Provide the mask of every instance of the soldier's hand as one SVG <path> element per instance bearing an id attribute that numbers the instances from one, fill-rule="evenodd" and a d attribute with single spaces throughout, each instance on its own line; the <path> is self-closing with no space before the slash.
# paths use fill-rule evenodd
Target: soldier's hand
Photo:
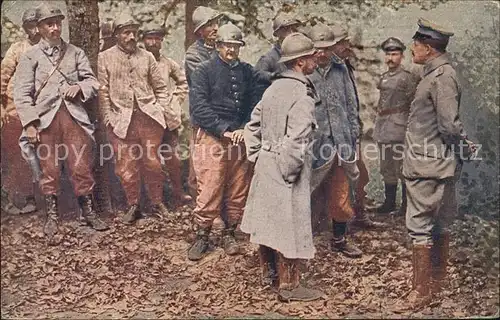
<path id="1" fill-rule="evenodd" d="M 28 125 L 26 128 L 26 136 L 28 140 L 29 143 L 34 144 L 38 143 L 40 139 L 39 138 L 39 134 L 38 130 L 35 125 Z"/>
<path id="2" fill-rule="evenodd" d="M 233 132 L 227 131 L 223 133 L 223 137 L 230 139 L 232 139 L 232 136 Z"/>
<path id="3" fill-rule="evenodd" d="M 79 85 L 75 84 L 75 85 L 70 86 L 65 93 L 65 99 L 68 100 L 74 100 L 81 91 L 81 89 Z"/>
<path id="4" fill-rule="evenodd" d="M 465 140 L 468 146 L 469 152 L 470 150 L 470 156 L 472 156 L 476 153 L 477 149 L 477 147 L 475 143 L 470 140 L 467 139 Z"/>
<path id="5" fill-rule="evenodd" d="M 242 129 L 237 129 L 239 130 L 235 130 L 232 134 L 232 138 L 231 138 L 234 145 L 238 145 L 239 143 L 243 142 L 244 138 L 244 130 Z"/>

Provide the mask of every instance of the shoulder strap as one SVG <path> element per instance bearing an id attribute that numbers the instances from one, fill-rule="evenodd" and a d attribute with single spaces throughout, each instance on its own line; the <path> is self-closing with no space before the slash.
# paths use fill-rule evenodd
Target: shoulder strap
<path id="1" fill-rule="evenodd" d="M 48 75 L 42 83 L 41 85 L 35 93 L 34 97 L 34 101 L 35 103 L 37 99 L 43 88 L 47 85 L 48 81 L 50 78 L 58 68 L 64 57 L 67 50 L 66 49 L 66 45 L 65 45 L 62 50 L 61 55 L 56 64 L 55 63 L 53 67 L 51 70 Z M 47 56 L 44 52 L 44 54 L 51 63 L 50 58 L 49 60 Z"/>

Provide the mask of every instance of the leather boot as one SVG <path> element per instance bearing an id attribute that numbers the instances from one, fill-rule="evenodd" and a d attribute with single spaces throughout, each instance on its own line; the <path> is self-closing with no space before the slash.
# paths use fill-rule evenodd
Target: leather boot
<path id="1" fill-rule="evenodd" d="M 161 218 L 167 218 L 167 219 L 172 217 L 172 215 L 164 204 L 160 202 L 161 203 L 156 204 L 152 206 L 152 211 Z"/>
<path id="2" fill-rule="evenodd" d="M 272 249 L 263 245 L 259 245 L 259 250 L 258 250 L 260 266 L 261 270 L 261 282 L 263 286 L 273 286 L 277 285 L 278 275 L 276 263 L 276 252 Z"/>
<path id="3" fill-rule="evenodd" d="M 432 300 L 431 285 L 431 245 L 413 245 L 413 287 L 411 292 L 401 301 L 399 306 L 396 306 L 395 311 L 403 312 L 410 311 L 415 312 L 429 304 Z"/>
<path id="4" fill-rule="evenodd" d="M 347 222 L 340 223 L 333 220 L 332 222 L 333 230 L 333 237 L 331 245 L 331 250 L 334 251 L 343 253 L 346 256 L 350 258 L 358 258 L 362 256 L 362 251 L 354 245 L 348 242 L 345 236 L 347 231 Z"/>
<path id="5" fill-rule="evenodd" d="M 104 222 L 100 219 L 95 209 L 94 202 L 92 194 L 77 197 L 80 208 L 80 212 L 81 216 L 80 221 L 82 224 L 83 222 L 97 231 L 101 231 L 108 230 L 109 226 Z"/>
<path id="6" fill-rule="evenodd" d="M 402 188 L 402 200 L 400 208 L 397 213 L 400 216 L 404 216 L 406 215 L 407 203 L 407 199 L 406 186 L 404 182 L 403 181 Z"/>
<path id="7" fill-rule="evenodd" d="M 375 212 L 380 213 L 389 213 L 395 211 L 396 207 L 397 184 L 385 184 L 385 199 L 383 204 L 375 209 Z"/>
<path id="8" fill-rule="evenodd" d="M 371 220 L 367 214 L 365 209 L 361 206 L 356 206 L 354 209 L 355 215 L 354 220 L 350 224 L 359 228 L 368 229 L 373 229 L 382 228 L 386 226 L 384 223 L 378 222 Z"/>
<path id="9" fill-rule="evenodd" d="M 122 219 L 122 222 L 129 225 L 134 223 L 139 217 L 140 215 L 139 208 L 138 204 L 132 204 L 127 210 L 125 214 Z"/>
<path id="10" fill-rule="evenodd" d="M 23 214 L 26 214 L 31 213 L 36 211 L 36 201 L 34 196 L 27 196 L 26 198 L 26 202 L 24 206 L 21 210 L 22 215 Z"/>
<path id="11" fill-rule="evenodd" d="M 235 227 L 228 227 L 230 228 L 225 228 L 222 233 L 222 237 L 223 245 L 224 250 L 227 255 L 235 255 L 239 253 L 239 246 L 234 236 Z"/>
<path id="12" fill-rule="evenodd" d="M 447 274 L 447 266 L 449 255 L 449 249 L 450 233 L 446 231 L 436 236 L 431 252 L 432 274 L 432 294 L 439 294 L 445 285 L 445 281 Z"/>
<path id="13" fill-rule="evenodd" d="M 324 295 L 321 291 L 304 287 L 300 283 L 300 272 L 298 264 L 301 260 L 297 259 L 286 259 L 281 253 L 277 253 L 278 271 L 279 284 L 278 289 L 278 296 L 279 300 L 284 302 L 297 301 L 311 301 L 319 299 Z"/>
<path id="14" fill-rule="evenodd" d="M 210 230 L 212 228 L 202 228 L 200 229 L 199 229 L 196 235 L 196 239 L 195 241 L 189 249 L 188 252 L 188 259 L 192 261 L 197 261 L 201 259 L 204 255 L 208 249 L 209 245 L 209 241 L 208 236 L 209 238 Z"/>
<path id="15" fill-rule="evenodd" d="M 45 195 L 44 199 L 45 201 L 45 206 L 46 220 L 43 229 L 43 231 L 50 245 L 51 244 L 56 244 L 55 236 L 59 233 L 59 224 L 57 195 Z"/>

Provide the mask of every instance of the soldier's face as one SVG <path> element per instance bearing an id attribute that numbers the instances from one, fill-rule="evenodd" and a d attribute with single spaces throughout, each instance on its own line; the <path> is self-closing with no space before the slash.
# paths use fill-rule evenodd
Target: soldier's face
<path id="1" fill-rule="evenodd" d="M 203 38 L 205 42 L 212 43 L 214 43 L 217 37 L 218 28 L 219 26 L 218 19 L 215 19 L 210 21 L 201 28 L 200 31 L 201 38 Z"/>
<path id="2" fill-rule="evenodd" d="M 427 45 L 415 39 L 410 49 L 412 53 L 412 59 L 414 63 L 419 64 L 425 64 L 427 61 L 428 57 L 432 51 L 429 45 Z"/>
<path id="3" fill-rule="evenodd" d="M 400 66 L 404 57 L 402 52 L 398 50 L 396 51 L 387 51 L 385 54 L 385 62 L 387 66 L 391 69 L 392 69 L 396 68 Z"/>
<path id="4" fill-rule="evenodd" d="M 316 56 L 317 60 L 317 63 L 319 67 L 324 68 L 329 65 L 333 56 L 334 52 L 332 47 L 329 47 L 325 48 L 320 48 Z"/>
<path id="5" fill-rule="evenodd" d="M 229 43 L 220 43 L 217 45 L 217 49 L 222 59 L 228 62 L 231 62 L 237 60 L 239 56 L 241 44 Z"/>
<path id="6" fill-rule="evenodd" d="M 159 52 L 161 49 L 162 44 L 163 40 L 163 37 L 159 35 L 145 35 L 143 39 L 146 50 L 147 50 L 151 52 Z"/>
<path id="7" fill-rule="evenodd" d="M 23 24 L 23 28 L 26 33 L 30 39 L 34 39 L 37 36 L 39 36 L 38 30 L 36 22 L 27 22 Z"/>
<path id="8" fill-rule="evenodd" d="M 59 18 L 51 18 L 41 21 L 37 26 L 39 31 L 42 37 L 50 42 L 57 41 L 60 39 L 62 30 L 62 20 Z"/>
<path id="9" fill-rule="evenodd" d="M 133 52 L 136 50 L 137 46 L 137 37 L 138 29 L 134 27 L 122 27 L 118 32 L 116 36 L 117 40 L 117 43 L 120 47 L 129 52 Z"/>
<path id="10" fill-rule="evenodd" d="M 348 58 L 352 53 L 350 40 L 345 39 L 343 40 L 342 40 L 333 46 L 333 50 L 334 52 L 339 58 L 344 59 Z"/>

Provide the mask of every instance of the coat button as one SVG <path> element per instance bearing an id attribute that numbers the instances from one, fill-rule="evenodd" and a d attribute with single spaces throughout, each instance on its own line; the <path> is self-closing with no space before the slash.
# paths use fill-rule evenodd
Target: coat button
<path id="1" fill-rule="evenodd" d="M 232 81 L 236 81 L 238 79 L 234 76 L 232 76 L 231 79 Z"/>

